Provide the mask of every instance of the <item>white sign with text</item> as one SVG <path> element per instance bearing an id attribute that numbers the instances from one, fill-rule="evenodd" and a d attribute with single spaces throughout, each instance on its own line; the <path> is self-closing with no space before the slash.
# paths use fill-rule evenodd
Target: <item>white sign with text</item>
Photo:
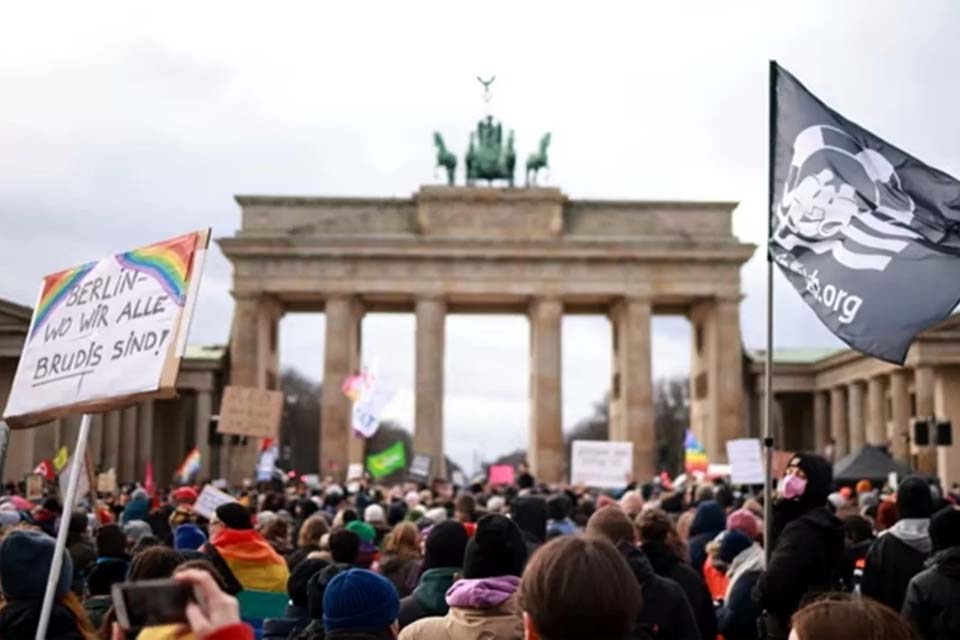
<path id="1" fill-rule="evenodd" d="M 629 442 L 578 440 L 573 442 L 571 461 L 571 484 L 602 488 L 622 488 L 632 481 L 633 471 L 633 445 Z"/>

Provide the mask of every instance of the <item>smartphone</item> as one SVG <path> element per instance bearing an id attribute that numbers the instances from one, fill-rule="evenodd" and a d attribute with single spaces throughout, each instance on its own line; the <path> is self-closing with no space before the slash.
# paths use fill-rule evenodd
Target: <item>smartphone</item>
<path id="1" fill-rule="evenodd" d="M 132 582 L 116 583 L 112 585 L 112 599 L 118 622 L 124 630 L 135 629 L 147 626 L 186 623 L 186 605 L 191 602 L 199 602 L 193 586 L 173 579 L 162 579 Z"/>

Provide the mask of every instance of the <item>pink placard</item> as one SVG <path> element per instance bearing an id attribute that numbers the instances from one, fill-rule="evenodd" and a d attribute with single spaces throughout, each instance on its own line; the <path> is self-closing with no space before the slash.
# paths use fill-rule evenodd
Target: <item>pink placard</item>
<path id="1" fill-rule="evenodd" d="M 515 480 L 514 468 L 509 465 L 492 465 L 489 469 L 489 483 L 495 485 L 501 484 L 512 485 Z"/>

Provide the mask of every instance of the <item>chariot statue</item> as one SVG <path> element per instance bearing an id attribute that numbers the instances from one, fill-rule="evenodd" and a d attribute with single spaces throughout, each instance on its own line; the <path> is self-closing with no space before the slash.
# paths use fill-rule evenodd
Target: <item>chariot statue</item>
<path id="1" fill-rule="evenodd" d="M 502 123 L 495 123 L 490 115 L 479 121 L 475 132 L 471 133 L 465 160 L 467 186 L 471 186 L 478 180 L 486 180 L 491 183 L 495 180 L 506 180 L 509 186 L 514 186 L 514 170 L 516 162 L 516 154 L 514 148 L 514 132 L 510 131 L 504 144 Z"/>

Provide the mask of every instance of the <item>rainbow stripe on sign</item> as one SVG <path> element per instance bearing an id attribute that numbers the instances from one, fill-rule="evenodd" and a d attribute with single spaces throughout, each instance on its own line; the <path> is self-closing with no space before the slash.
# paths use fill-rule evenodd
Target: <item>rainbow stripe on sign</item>
<path id="1" fill-rule="evenodd" d="M 698 471 L 706 474 L 709 466 L 709 462 L 703 446 L 696 439 L 692 431 L 688 429 L 686 433 L 685 444 L 685 473 L 690 474 Z"/>
<path id="2" fill-rule="evenodd" d="M 78 284 L 86 274 L 92 270 L 96 263 L 92 262 L 73 268 L 64 270 L 44 277 L 41 295 L 35 312 L 33 325 L 31 329 L 31 338 L 35 335 L 48 318 L 50 314 L 67 296 L 74 286 Z"/>
<path id="3" fill-rule="evenodd" d="M 181 306 L 185 303 L 187 285 L 189 280 L 192 258 L 197 243 L 197 233 L 190 233 L 165 241 L 116 255 L 116 259 L 124 267 L 150 275 L 156 279 L 174 302 Z"/>

